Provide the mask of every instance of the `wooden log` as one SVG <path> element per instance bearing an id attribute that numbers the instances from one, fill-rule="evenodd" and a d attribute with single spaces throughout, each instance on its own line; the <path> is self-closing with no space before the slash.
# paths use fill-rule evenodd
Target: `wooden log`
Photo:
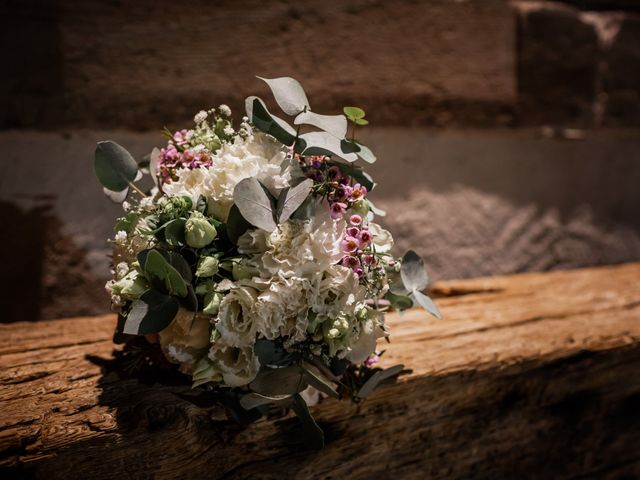
<path id="1" fill-rule="evenodd" d="M 383 359 L 384 365 L 403 363 L 414 370 L 395 385 L 383 386 L 361 405 L 328 399 L 311 409 L 326 433 L 327 445 L 323 451 L 305 450 L 300 442 L 298 422 L 292 416 L 262 420 L 244 429 L 227 420 L 219 409 L 198 407 L 178 396 L 189 391 L 183 387 L 150 386 L 104 373 L 87 356 L 110 358 L 114 316 L 0 325 L 0 471 L 2 477 L 57 478 L 399 478 L 640 478 L 640 263 L 615 267 L 446 282 L 433 287 L 446 320 L 436 322 L 417 310 L 388 317 L 393 339 Z"/>

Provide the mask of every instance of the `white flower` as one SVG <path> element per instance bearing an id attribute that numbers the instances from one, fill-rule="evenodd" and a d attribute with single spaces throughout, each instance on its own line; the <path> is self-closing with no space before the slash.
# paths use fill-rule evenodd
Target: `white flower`
<path id="1" fill-rule="evenodd" d="M 371 309 L 366 309 L 367 313 L 367 318 L 360 323 L 352 334 L 349 350 L 346 358 L 352 362 L 357 364 L 362 362 L 368 358 L 375 351 L 377 339 L 386 335 L 384 327 L 384 313 Z"/>
<path id="2" fill-rule="evenodd" d="M 257 292 L 254 288 L 247 286 L 237 285 L 229 291 L 220 304 L 216 327 L 220 335 L 222 342 L 230 346 L 240 347 L 253 345 L 256 334 L 256 325 L 252 314 L 252 310 L 257 298 Z"/>
<path id="3" fill-rule="evenodd" d="M 149 196 L 145 197 L 143 197 L 139 202 L 139 208 L 143 211 L 149 211 L 153 209 L 154 205 L 153 198 Z"/>
<path id="4" fill-rule="evenodd" d="M 323 276 L 318 285 L 317 295 L 313 299 L 311 305 L 312 310 L 317 314 L 316 318 L 316 322 L 322 322 L 328 319 L 334 319 L 341 315 L 353 315 L 358 304 L 363 302 L 367 290 L 359 282 L 359 278 L 351 269 L 337 265 L 333 265 L 325 271 Z"/>
<path id="5" fill-rule="evenodd" d="M 195 122 L 193 123 L 199 124 L 203 122 L 207 119 L 208 114 L 206 111 L 202 110 L 195 115 L 193 121 Z"/>
<path id="6" fill-rule="evenodd" d="M 255 320 L 257 333 L 271 340 L 281 337 L 288 337 L 289 343 L 301 342 L 306 338 L 307 322 L 307 315 L 309 308 L 309 302 L 314 294 L 314 287 L 309 280 L 298 277 L 287 278 L 277 277 L 269 280 L 254 279 L 253 283 L 261 291 L 254 305 L 252 315 Z"/>
<path id="7" fill-rule="evenodd" d="M 181 307 L 176 316 L 170 325 L 159 333 L 159 340 L 162 350 L 169 361 L 180 364 L 180 370 L 186 373 L 191 372 L 196 361 L 203 356 L 209 344 L 210 334 L 210 324 L 211 316 L 200 313 L 196 314 Z"/>
<path id="8" fill-rule="evenodd" d="M 257 266 L 263 278 L 268 278 L 281 274 L 284 278 L 297 277 L 314 278 L 317 273 L 325 271 L 332 265 L 338 262 L 343 255 L 340 249 L 340 241 L 343 236 L 345 225 L 343 221 L 333 221 L 330 217 L 328 211 L 321 210 L 311 221 L 290 220 L 271 233 L 258 229 L 248 231 L 238 240 L 238 251 L 244 254 L 253 255 L 252 260 Z"/>
<path id="9" fill-rule="evenodd" d="M 258 360 L 253 351 L 253 347 L 234 347 L 226 345 L 222 342 L 215 342 L 208 353 L 208 357 L 211 362 L 212 371 L 221 374 L 225 385 L 231 387 L 239 387 L 249 384 L 257 375 L 260 365 Z"/>
<path id="10" fill-rule="evenodd" d="M 114 238 L 114 242 L 121 245 L 125 243 L 127 239 L 127 232 L 122 230 L 120 230 L 115 234 Z"/>
<path id="11" fill-rule="evenodd" d="M 383 253 L 390 252 L 392 248 L 394 243 L 393 238 L 390 232 L 384 229 L 379 225 L 373 222 L 368 223 L 369 230 L 373 237 L 373 244 L 375 247 L 376 252 Z"/>
<path id="12" fill-rule="evenodd" d="M 197 169 L 179 169 L 176 173 L 178 179 L 163 186 L 164 192 L 170 196 L 188 195 L 195 203 L 200 195 L 204 195 L 209 201 L 209 214 L 225 222 L 233 202 L 233 192 L 237 184 L 242 180 L 249 177 L 258 178 L 276 197 L 283 188 L 289 186 L 291 175 L 288 168 L 282 168 L 286 155 L 284 147 L 270 136 L 262 133 L 257 133 L 244 139 L 237 136 L 232 143 L 225 143 L 212 157 L 212 167 L 201 167 Z"/>
<path id="13" fill-rule="evenodd" d="M 122 207 L 125 212 L 128 212 L 131 208 L 131 204 L 129 202 L 125 201 L 123 202 L 122 203 Z"/>
<path id="14" fill-rule="evenodd" d="M 233 128 L 230 126 L 226 126 L 223 131 L 225 135 L 231 136 L 232 135 L 235 133 Z"/>
<path id="15" fill-rule="evenodd" d="M 230 108 L 230 107 L 225 104 L 221 104 L 218 108 L 221 114 L 228 117 L 231 116 L 232 112 Z"/>

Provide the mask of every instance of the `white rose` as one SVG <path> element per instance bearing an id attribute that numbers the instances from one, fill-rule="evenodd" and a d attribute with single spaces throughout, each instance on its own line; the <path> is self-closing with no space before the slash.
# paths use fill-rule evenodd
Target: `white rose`
<path id="1" fill-rule="evenodd" d="M 212 365 L 212 371 L 221 374 L 225 385 L 232 387 L 239 387 L 249 384 L 257 375 L 260 365 L 258 360 L 253 351 L 253 347 L 235 347 L 227 345 L 219 341 L 214 343 L 209 352 L 208 357 Z"/>
<path id="2" fill-rule="evenodd" d="M 180 364 L 183 372 L 190 373 L 196 361 L 205 353 L 209 344 L 211 316 L 200 313 L 195 314 L 181 307 L 176 316 L 170 325 L 159 333 L 159 340 L 162 350 L 169 361 Z"/>
<path id="3" fill-rule="evenodd" d="M 232 346 L 241 347 L 253 345 L 256 334 L 256 325 L 255 318 L 253 314 L 253 307 L 257 299 L 257 292 L 253 287 L 238 285 L 231 289 L 220 304 L 217 320 L 216 328 L 221 336 L 222 343 Z"/>

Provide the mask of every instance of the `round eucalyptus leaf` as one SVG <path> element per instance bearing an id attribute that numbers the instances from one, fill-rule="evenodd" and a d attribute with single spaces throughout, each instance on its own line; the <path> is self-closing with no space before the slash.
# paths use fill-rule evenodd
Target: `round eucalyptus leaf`
<path id="1" fill-rule="evenodd" d="M 143 335 L 157 333 L 169 326 L 179 310 L 179 302 L 174 297 L 152 290 L 148 290 L 137 300 L 133 302 L 131 309 L 127 315 L 123 330 L 124 334 Z"/>
<path id="2" fill-rule="evenodd" d="M 402 281 L 407 290 L 411 292 L 424 289 L 428 284 L 428 278 L 422 258 L 413 250 L 408 250 L 402 258 L 400 272 Z"/>
<path id="3" fill-rule="evenodd" d="M 350 120 L 354 121 L 358 119 L 364 118 L 365 114 L 365 111 L 358 107 L 348 106 L 343 108 L 344 113 Z"/>
<path id="4" fill-rule="evenodd" d="M 123 190 L 118 192 L 110 190 L 103 186 L 103 192 L 109 199 L 115 203 L 123 203 L 126 199 L 128 195 L 129 191 L 128 187 Z"/>
<path id="5" fill-rule="evenodd" d="M 335 155 L 349 162 L 355 162 L 358 158 L 355 153 L 344 152 L 342 148 L 341 140 L 326 132 L 310 132 L 299 136 L 306 142 L 306 147 L 302 154 L 309 155 Z"/>
<path id="6" fill-rule="evenodd" d="M 442 315 L 437 306 L 430 297 L 417 290 L 412 292 L 412 297 L 429 313 L 435 317 L 440 320 L 443 318 Z"/>
<path id="7" fill-rule="evenodd" d="M 271 79 L 260 77 L 256 77 L 266 82 L 273 94 L 276 101 L 282 110 L 287 114 L 292 116 L 310 108 L 307 97 L 300 83 L 296 80 L 290 77 L 282 77 Z"/>
<path id="8" fill-rule="evenodd" d="M 300 125 L 302 124 L 315 126 L 331 134 L 340 139 L 344 138 L 347 132 L 347 120 L 344 115 L 321 115 L 310 111 L 300 113 L 295 119 L 293 124 Z"/>
<path id="9" fill-rule="evenodd" d="M 116 192 L 120 192 L 127 188 L 130 182 L 134 181 L 138 173 L 138 166 L 136 162 L 129 152 L 118 144 L 112 141 L 103 141 L 98 143 L 95 151 L 94 166 L 96 175 L 103 186 L 112 191 Z"/>
<path id="10" fill-rule="evenodd" d="M 234 202 L 243 218 L 253 225 L 264 230 L 271 232 L 276 229 L 277 225 L 274 217 L 274 199 L 265 187 L 256 178 L 246 178 L 236 185 L 233 196 Z"/>

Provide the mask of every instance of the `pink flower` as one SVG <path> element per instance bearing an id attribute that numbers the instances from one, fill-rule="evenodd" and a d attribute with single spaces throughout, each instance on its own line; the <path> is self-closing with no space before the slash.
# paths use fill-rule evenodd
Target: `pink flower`
<path id="1" fill-rule="evenodd" d="M 349 223 L 354 226 L 358 226 L 362 225 L 363 220 L 361 216 L 357 214 L 352 214 L 349 220 Z"/>
<path id="2" fill-rule="evenodd" d="M 361 199 L 366 195 L 367 191 L 366 187 L 362 186 L 358 183 L 353 186 L 350 194 L 349 195 L 349 199 L 350 201 L 355 202 Z"/>
<path id="3" fill-rule="evenodd" d="M 365 362 L 364 362 L 367 367 L 370 367 L 379 361 L 380 357 L 380 355 L 376 352 L 375 352 L 366 359 Z"/>
<path id="4" fill-rule="evenodd" d="M 348 255 L 348 256 L 343 257 L 340 262 L 342 266 L 349 268 L 354 269 L 360 268 L 360 262 L 358 258 L 353 256 Z"/>
<path id="5" fill-rule="evenodd" d="M 366 254 L 368 255 L 364 255 L 363 259 L 365 264 L 369 266 L 374 265 L 376 260 L 374 255 L 372 254 Z"/>
<path id="6" fill-rule="evenodd" d="M 340 168 L 334 165 L 334 166 L 330 167 L 327 172 L 327 178 L 332 181 L 338 181 L 341 179 L 342 175 Z"/>
<path id="7" fill-rule="evenodd" d="M 360 245 L 360 241 L 356 238 L 348 235 L 342 240 L 341 244 L 341 248 L 344 253 L 354 253 L 359 249 Z"/>
<path id="8" fill-rule="evenodd" d="M 368 245 L 371 242 L 372 238 L 372 234 L 367 230 L 361 230 L 358 235 L 358 239 L 361 243 L 364 246 Z"/>
<path id="9" fill-rule="evenodd" d="M 350 227 L 346 229 L 347 235 L 354 237 L 357 237 L 360 231 L 357 227 Z"/>
<path id="10" fill-rule="evenodd" d="M 337 219 L 341 219 L 346 211 L 346 209 L 347 205 L 345 204 L 340 202 L 336 202 L 331 205 L 331 218 L 335 220 Z"/>

